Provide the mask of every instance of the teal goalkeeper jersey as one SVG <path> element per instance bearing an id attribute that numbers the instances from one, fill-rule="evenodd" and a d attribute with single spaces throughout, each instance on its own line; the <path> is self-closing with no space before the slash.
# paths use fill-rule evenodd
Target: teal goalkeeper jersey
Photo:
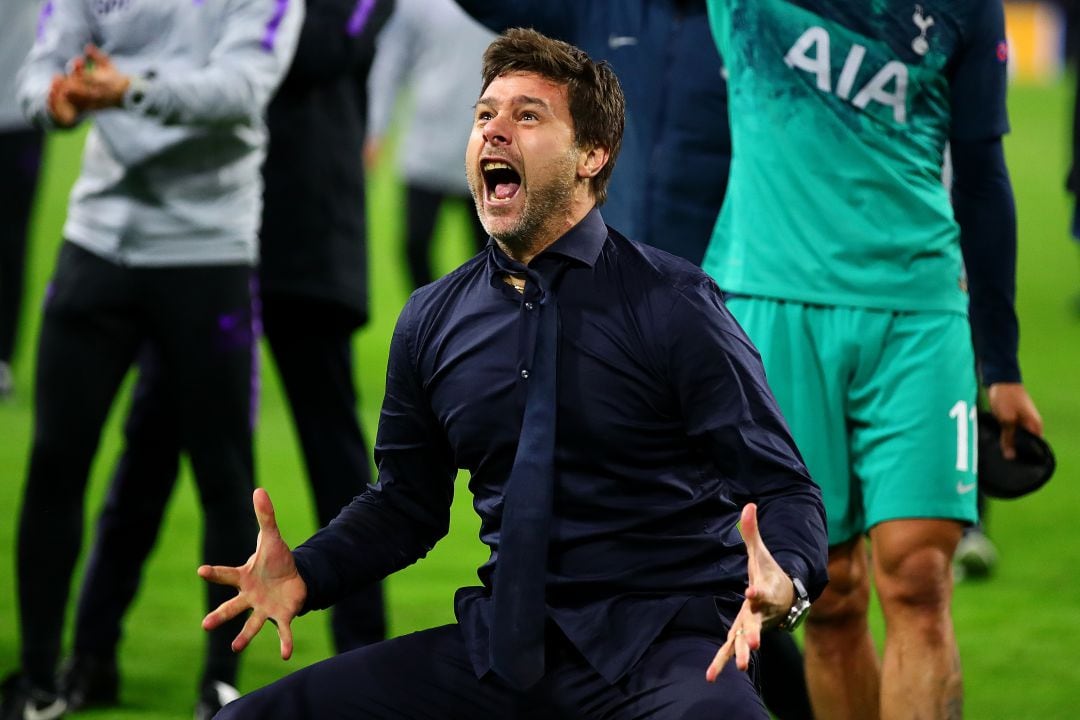
<path id="1" fill-rule="evenodd" d="M 727 69 L 733 157 L 727 195 L 703 265 L 725 291 L 818 304 L 859 306 L 899 310 L 967 311 L 958 229 L 941 173 L 945 145 L 950 136 L 974 139 L 998 137 L 1007 130 L 1004 101 L 1006 47 L 1000 0 L 947 0 L 917 4 L 892 0 L 708 0 L 711 27 Z"/>

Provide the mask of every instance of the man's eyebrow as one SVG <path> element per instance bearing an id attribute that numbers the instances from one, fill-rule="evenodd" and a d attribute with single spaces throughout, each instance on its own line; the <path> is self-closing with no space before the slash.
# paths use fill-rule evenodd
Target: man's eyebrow
<path id="1" fill-rule="evenodd" d="M 509 99 L 507 103 L 514 105 L 538 105 L 550 110 L 550 105 L 545 99 L 524 95 L 519 95 Z M 483 105 L 490 107 L 495 107 L 499 105 L 498 99 L 488 96 L 484 96 L 479 99 L 474 106 L 474 108 Z"/>

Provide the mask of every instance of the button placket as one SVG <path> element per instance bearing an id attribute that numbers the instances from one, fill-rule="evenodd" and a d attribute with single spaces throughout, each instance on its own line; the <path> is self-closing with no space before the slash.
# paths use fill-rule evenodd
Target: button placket
<path id="1" fill-rule="evenodd" d="M 521 304 L 523 310 L 522 319 L 532 336 L 524 361 L 529 362 L 533 356 L 538 328 L 539 310 L 542 303 L 535 299 L 527 300 L 523 298 Z M 529 380 L 531 372 L 528 367 L 519 370 L 519 376 L 522 381 Z M 536 293 L 536 285 L 528 283 L 522 295 L 528 296 Z"/>

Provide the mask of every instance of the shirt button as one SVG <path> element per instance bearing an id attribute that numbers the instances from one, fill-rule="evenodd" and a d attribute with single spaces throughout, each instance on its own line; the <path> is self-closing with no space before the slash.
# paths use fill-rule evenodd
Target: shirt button
<path id="1" fill-rule="evenodd" d="M 525 306 L 527 310 L 533 310 L 535 305 L 531 302 L 527 302 L 526 301 Z"/>
<path id="2" fill-rule="evenodd" d="M 523 369 L 520 374 L 521 374 L 522 379 L 528 379 L 529 375 L 529 371 L 527 369 Z"/>

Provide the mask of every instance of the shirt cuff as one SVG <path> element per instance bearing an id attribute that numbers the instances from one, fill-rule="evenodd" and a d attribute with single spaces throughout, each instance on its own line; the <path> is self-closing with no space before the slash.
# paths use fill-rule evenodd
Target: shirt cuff
<path id="1" fill-rule="evenodd" d="M 814 582 L 815 578 L 811 577 L 806 563 L 802 557 L 795 553 L 777 552 L 774 558 L 790 579 L 799 579 L 807 590 L 812 600 L 816 598 L 823 588 L 817 587 L 818 583 Z"/>
<path id="2" fill-rule="evenodd" d="M 295 565 L 298 573 L 305 584 L 306 588 L 306 595 L 305 600 L 300 610 L 297 614 L 299 616 L 303 615 L 313 610 L 323 609 L 317 597 L 317 591 L 315 581 L 315 570 L 309 566 L 309 559 L 304 553 L 300 553 L 293 551 Z"/>

